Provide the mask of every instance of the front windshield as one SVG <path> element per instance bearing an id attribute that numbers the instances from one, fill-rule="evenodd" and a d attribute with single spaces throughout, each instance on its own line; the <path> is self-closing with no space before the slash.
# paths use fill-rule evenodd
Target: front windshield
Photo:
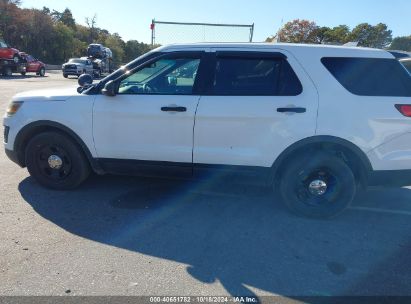
<path id="1" fill-rule="evenodd" d="M 140 62 L 144 59 L 152 55 L 155 50 L 154 50 L 140 56 L 127 64 L 126 65 L 121 67 L 112 73 L 101 80 L 100 83 L 103 84 L 107 81 L 113 79 L 114 79 L 122 75 L 127 71 L 137 66 L 139 62 Z"/>

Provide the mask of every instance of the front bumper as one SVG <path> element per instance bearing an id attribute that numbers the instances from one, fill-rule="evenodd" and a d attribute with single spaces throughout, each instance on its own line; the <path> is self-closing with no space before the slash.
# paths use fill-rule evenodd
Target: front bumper
<path id="1" fill-rule="evenodd" d="M 81 75 L 82 73 L 81 71 L 72 69 L 67 69 L 69 70 L 63 70 L 63 74 L 70 75 Z"/>
<path id="2" fill-rule="evenodd" d="M 18 156 L 16 152 L 11 150 L 5 149 L 5 153 L 10 160 L 17 164 L 21 167 L 23 167 L 21 163 L 19 161 Z"/>

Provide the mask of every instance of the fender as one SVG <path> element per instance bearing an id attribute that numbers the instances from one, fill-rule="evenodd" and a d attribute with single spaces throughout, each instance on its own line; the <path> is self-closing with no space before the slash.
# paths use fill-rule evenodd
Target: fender
<path id="1" fill-rule="evenodd" d="M 293 144 L 283 151 L 277 158 L 274 162 L 272 166 L 272 172 L 271 181 L 273 181 L 278 174 L 280 168 L 289 157 L 296 153 L 301 152 L 310 148 L 311 147 L 329 145 L 340 148 L 344 152 L 349 152 L 353 154 L 358 160 L 361 167 L 358 172 L 360 176 L 359 176 L 362 182 L 366 183 L 369 175 L 373 170 L 372 166 L 370 161 L 364 152 L 357 146 L 351 142 L 347 140 L 338 137 L 323 135 L 319 135 L 303 139 Z"/>
<path id="2" fill-rule="evenodd" d="M 92 155 L 89 149 L 82 139 L 72 130 L 66 126 L 57 122 L 53 121 L 45 120 L 40 120 L 28 124 L 21 129 L 18 133 L 15 140 L 13 150 L 17 152 L 17 157 L 19 165 L 23 167 L 25 166 L 24 148 L 30 138 L 39 132 L 51 129 L 58 130 L 66 134 L 77 143 L 85 154 L 93 170 L 98 174 L 103 174 L 105 173 L 99 163 Z"/>

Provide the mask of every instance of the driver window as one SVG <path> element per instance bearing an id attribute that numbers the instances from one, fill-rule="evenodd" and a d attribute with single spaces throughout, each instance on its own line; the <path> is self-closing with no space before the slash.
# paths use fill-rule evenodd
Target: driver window
<path id="1" fill-rule="evenodd" d="M 197 74 L 197 71 L 200 63 L 200 59 L 188 58 L 176 58 L 174 59 L 161 59 L 146 67 L 137 71 L 121 81 L 119 89 L 119 94 L 146 94 L 169 95 L 188 95 L 192 94 L 193 88 Z"/>

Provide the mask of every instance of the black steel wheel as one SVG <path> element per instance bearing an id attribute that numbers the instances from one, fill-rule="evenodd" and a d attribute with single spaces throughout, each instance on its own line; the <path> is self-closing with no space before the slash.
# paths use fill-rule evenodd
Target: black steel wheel
<path id="1" fill-rule="evenodd" d="M 294 213 L 300 216 L 316 218 L 329 218 L 338 215 L 348 207 L 354 198 L 356 191 L 356 183 L 355 178 L 351 169 L 343 160 L 336 156 L 321 152 L 316 154 L 308 155 L 291 160 L 290 163 L 285 165 L 279 184 L 282 199 L 287 207 Z"/>
<path id="2" fill-rule="evenodd" d="M 35 136 L 28 144 L 26 150 L 26 163 L 29 173 L 41 184 L 46 187 L 59 190 L 71 189 L 76 187 L 82 183 L 88 176 L 90 172 L 89 164 L 83 152 L 78 145 L 65 135 L 58 132 L 45 132 Z"/>

